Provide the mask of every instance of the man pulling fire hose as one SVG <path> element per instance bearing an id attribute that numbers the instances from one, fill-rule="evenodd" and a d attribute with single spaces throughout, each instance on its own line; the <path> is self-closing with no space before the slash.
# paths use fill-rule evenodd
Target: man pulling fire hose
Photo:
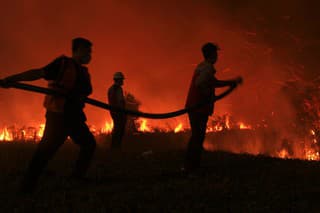
<path id="1" fill-rule="evenodd" d="M 211 43 L 207 43 L 202 46 L 202 53 L 204 60 L 197 65 L 192 78 L 186 102 L 186 108 L 190 107 L 197 103 L 212 99 L 215 99 L 215 88 L 230 87 L 223 95 L 230 91 L 238 85 L 242 83 L 242 76 L 231 80 L 219 80 L 215 77 L 216 71 L 214 65 L 217 61 L 219 47 L 215 44 Z M 205 137 L 207 126 L 208 118 L 213 114 L 215 101 L 189 111 L 188 112 L 189 121 L 191 129 L 191 136 L 189 140 L 184 165 L 181 170 L 188 175 L 194 176 L 194 174 L 198 170 L 200 166 L 201 154 L 203 150 L 203 144 Z"/>
<path id="2" fill-rule="evenodd" d="M 219 100 L 225 97 L 231 93 L 236 87 L 236 85 L 231 85 L 227 90 L 216 96 L 212 98 L 202 102 L 197 103 L 192 106 L 182 109 L 171 112 L 163 113 L 149 113 L 138 111 L 131 110 L 123 108 L 112 106 L 108 104 L 94 99 L 88 98 L 89 97 L 84 98 L 84 102 L 93 106 L 107 110 L 121 112 L 129 115 L 153 119 L 166 119 L 176 117 L 184 114 L 188 112 L 206 105 Z M 56 96 L 67 97 L 67 95 L 61 92 L 56 91 L 51 89 L 32 85 L 18 82 L 5 82 L 4 80 L 0 80 L 0 87 L 5 88 L 13 88 L 33 92 L 41 94 L 50 95 Z"/>
<path id="3" fill-rule="evenodd" d="M 88 69 L 85 65 L 89 63 L 91 59 L 92 42 L 87 39 L 83 38 L 74 38 L 72 41 L 72 57 L 60 56 L 44 67 L 33 69 L 5 78 L 1 84 L 5 87 L 14 87 L 27 90 L 31 88 L 35 91 L 47 94 L 44 101 L 44 106 L 46 109 L 46 121 L 43 136 L 29 164 L 25 175 L 21 184 L 20 191 L 24 193 L 29 193 L 34 190 L 38 182 L 39 177 L 44 169 L 55 154 L 69 136 L 75 144 L 79 145 L 80 151 L 71 176 L 74 179 L 84 179 L 94 154 L 96 142 L 86 123 L 86 117 L 83 110 L 84 106 L 84 99 L 92 93 L 92 89 L 90 77 Z M 48 81 L 48 87 L 51 89 L 43 89 L 18 83 L 20 81 L 31 81 L 43 78 Z M 55 94 L 63 94 L 62 96 Z"/>
<path id="4" fill-rule="evenodd" d="M 185 166 L 183 167 L 183 171 L 191 172 L 199 166 L 200 156 L 202 148 L 208 116 L 212 115 L 214 102 L 218 101 L 232 92 L 242 81 L 241 77 L 227 81 L 220 81 L 214 77 L 215 71 L 213 65 L 217 59 L 217 53 L 218 47 L 211 43 L 205 44 L 202 48 L 202 52 L 205 60 L 197 66 L 191 84 L 186 104 L 186 108 L 172 112 L 155 114 L 136 111 L 110 105 L 87 97 L 92 93 L 92 88 L 88 69 L 84 66 L 90 62 L 91 56 L 91 49 L 92 43 L 88 40 L 84 38 L 76 38 L 72 40 L 72 57 L 63 56 L 56 59 L 51 63 L 44 67 L 39 69 L 34 69 L 0 80 L 0 87 L 21 89 L 38 93 L 46 94 L 44 105 L 47 109 L 46 118 L 46 124 L 43 137 L 37 148 L 29 165 L 28 169 L 21 186 L 22 192 L 29 192 L 33 191 L 44 168 L 69 135 L 74 142 L 80 146 L 80 153 L 73 172 L 72 177 L 78 179 L 84 178 L 94 152 L 96 144 L 95 140 L 86 123 L 86 119 L 83 109 L 85 103 L 108 110 L 120 112 L 130 115 L 154 119 L 164 119 L 179 116 L 188 112 L 191 126 L 192 135 L 189 142 Z M 18 81 L 32 81 L 43 78 L 49 81 L 48 88 L 45 88 L 21 83 Z M 226 86 L 230 87 L 222 93 L 216 96 L 214 93 L 214 88 Z"/>

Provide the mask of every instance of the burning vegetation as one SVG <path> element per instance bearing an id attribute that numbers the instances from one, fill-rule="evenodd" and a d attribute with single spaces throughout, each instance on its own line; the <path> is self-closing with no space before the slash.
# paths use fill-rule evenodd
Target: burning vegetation
<path id="1" fill-rule="evenodd" d="M 2 55 L 7 63 L 15 56 L 20 63 L 8 63 L 2 70 L 21 70 L 33 65 L 47 63 L 51 50 L 61 53 L 65 40 L 76 32 L 88 35 L 88 31 L 79 31 L 79 29 L 90 29 L 94 33 L 89 35 L 95 42 L 95 62 L 90 69 L 99 75 L 93 77 L 94 85 L 99 88 L 106 88 L 106 79 L 110 79 L 109 73 L 104 70 L 116 70 L 121 66 L 131 78 L 127 81 L 129 89 L 134 88 L 143 100 L 149 100 L 148 107 L 156 111 L 163 111 L 164 108 L 175 107 L 180 104 L 175 99 L 184 95 L 190 76 L 186 76 L 178 85 L 177 79 L 181 80 L 180 70 L 191 72 L 194 68 L 192 64 L 198 61 L 199 45 L 210 38 L 221 44 L 223 57 L 218 69 L 223 78 L 239 72 L 245 76 L 246 81 L 252 83 L 239 96 L 244 104 L 240 105 L 236 98 L 232 101 L 237 109 L 230 109 L 229 113 L 219 112 L 209 120 L 205 148 L 211 150 L 221 149 L 238 153 L 265 154 L 269 156 L 284 158 L 296 158 L 310 160 L 319 160 L 320 109 L 319 78 L 311 82 L 296 76 L 291 80 L 281 83 L 281 97 L 272 97 L 267 90 L 270 82 L 286 78 L 288 73 L 295 71 L 303 73 L 304 77 L 312 79 L 318 70 L 319 40 L 318 25 L 315 21 L 318 17 L 318 7 L 310 3 L 305 5 L 297 1 L 276 1 L 272 4 L 258 1 L 236 3 L 232 1 L 207 1 L 204 5 L 195 7 L 192 1 L 179 4 L 179 11 L 167 9 L 165 5 L 151 4 L 132 5 L 126 9 L 121 5 L 120 10 L 123 15 L 112 25 L 116 30 L 101 31 L 101 26 L 105 26 L 105 20 L 115 20 L 112 13 L 109 18 L 104 8 L 110 8 L 93 1 L 90 6 L 94 14 L 87 16 L 86 22 L 78 19 L 79 10 L 87 14 L 88 4 L 84 7 L 73 5 L 74 13 L 70 14 L 69 10 L 61 13 L 71 21 L 61 38 L 51 37 L 66 24 L 60 22 L 62 19 L 49 19 L 56 16 L 39 13 L 27 13 L 36 15 L 27 19 L 19 12 L 8 26 L 26 26 L 24 31 L 34 39 L 32 43 L 27 39 L 15 36 L 16 31 L 11 32 L 9 28 L 4 28 L 3 40 L 6 44 Z M 190 134 L 188 120 L 171 120 L 164 123 L 134 117 L 129 120 L 128 134 L 179 133 Z M 0 142 L 39 142 L 43 133 L 44 125 L 18 126 L 5 121 L 7 125 L 0 126 Z M 3 103 L 2 108 L 6 110 L 7 117 L 13 121 L 30 119 L 27 112 L 39 105 L 38 100 L 20 110 L 8 110 L 7 103 Z M 284 110 L 272 110 L 263 103 L 282 97 L 292 107 L 293 114 L 289 121 L 282 114 Z M 106 121 L 104 125 L 91 126 L 91 131 L 97 136 L 111 133 L 113 126 L 112 122 Z M 19 95 L 4 94 L 3 100 L 12 100 L 11 106 L 28 101 Z M 138 109 L 141 103 L 128 94 L 128 99 L 133 98 L 132 109 Z M 159 100 L 154 98 L 155 93 L 163 97 L 170 93 L 172 99 Z M 88 118 L 100 118 L 99 112 L 88 112 Z M 106 49 L 111 53 L 113 64 L 106 60 Z M 184 18 L 191 14 L 196 18 L 186 24 Z M 96 96 L 104 96 L 104 90 L 99 89 Z M 159 90 L 159 84 L 166 79 L 166 85 Z M 12 13 L 9 9 L 2 12 L 9 17 Z M 154 57 L 160 62 L 158 66 L 154 66 Z M 287 123 L 283 126 L 277 125 L 279 120 Z M 188 45 L 177 48 L 177 44 L 188 43 Z M 259 109 L 264 108 L 269 112 L 259 117 L 264 111 Z M 151 27 L 148 32 L 145 28 L 146 24 Z M 28 57 L 31 51 L 34 55 L 32 59 Z M 257 117 L 258 121 L 252 121 L 251 117 Z M 43 31 L 44 27 L 54 31 Z M 21 46 L 12 48 L 13 43 Z M 205 12 L 210 9 L 212 16 Z M 46 11 L 54 15 L 56 11 Z M 162 101 L 169 104 L 159 105 Z M 132 51 L 138 54 L 132 57 Z M 128 58 L 124 64 L 122 58 Z M 246 117 L 247 111 L 252 115 Z M 150 75 L 150 67 L 154 68 Z M 117 51 L 123 48 L 127 51 Z M 96 119 L 96 124 L 101 121 Z M 70 30 L 70 26 L 76 27 Z M 33 27 L 29 27 L 31 22 Z"/>
<path id="2" fill-rule="evenodd" d="M 311 82 L 304 81 L 301 78 L 293 80 L 289 80 L 283 83 L 280 92 L 282 95 L 277 98 L 285 97 L 283 101 L 292 108 L 293 113 L 288 120 L 283 122 L 282 128 L 279 128 L 279 120 L 286 118 L 281 115 L 284 109 L 276 109 L 270 113 L 270 116 L 263 119 L 259 122 L 249 124 L 237 119 L 232 115 L 228 113 L 221 115 L 214 115 L 209 119 L 206 132 L 207 134 L 207 139 L 203 147 L 207 150 L 221 150 L 230 151 L 236 153 L 248 153 L 256 155 L 264 155 L 282 158 L 295 158 L 307 160 L 319 160 L 319 148 L 318 144 L 320 131 L 320 99 L 319 84 L 318 80 Z M 159 132 L 164 135 L 168 133 L 190 133 L 190 128 L 187 121 L 183 121 L 167 122 L 165 126 L 160 122 L 153 122 L 150 120 L 133 116 L 128 116 L 127 130 L 127 134 L 149 134 L 156 133 L 155 137 L 159 136 Z M 12 126 L 4 126 L 0 131 L 0 141 L 5 142 L 36 142 L 40 141 L 44 133 L 45 124 L 41 124 L 37 126 L 26 126 L 22 127 Z M 90 126 L 90 131 L 96 136 L 107 135 L 112 132 L 113 126 L 113 122 L 106 122 L 103 127 Z M 128 93 L 126 95 L 127 109 L 139 111 L 140 103 L 132 94 Z"/>
<path id="3" fill-rule="evenodd" d="M 295 119 L 290 125 L 287 130 L 287 134 L 283 134 L 283 130 L 275 128 L 272 122 L 272 117 L 277 116 L 277 112 L 271 112 L 271 118 L 262 120 L 260 123 L 252 124 L 236 120 L 231 114 L 216 115 L 212 116 L 208 122 L 207 129 L 207 137 L 204 146 L 205 150 L 221 150 L 230 151 L 236 153 L 248 153 L 256 155 L 261 154 L 281 158 L 297 158 L 307 160 L 320 160 L 318 143 L 320 130 L 320 104 L 318 86 L 318 82 L 302 86 L 303 81 L 288 81 L 282 87 L 282 91 L 294 107 L 295 113 Z M 133 117 L 127 127 L 127 134 L 147 134 L 160 133 L 164 135 L 172 133 L 190 134 L 190 128 L 187 121 L 175 121 L 164 125 L 160 122 L 155 123 L 148 119 Z M 34 127 L 28 127 L 6 126 L 0 129 L 0 141 L 5 142 L 38 142 L 42 138 L 44 127 L 44 123 Z M 112 121 L 107 121 L 103 127 L 90 126 L 90 130 L 94 133 L 95 136 L 107 135 L 111 133 L 113 126 Z M 132 94 L 128 96 L 131 100 L 131 107 L 138 111 L 141 102 L 136 100 Z"/>

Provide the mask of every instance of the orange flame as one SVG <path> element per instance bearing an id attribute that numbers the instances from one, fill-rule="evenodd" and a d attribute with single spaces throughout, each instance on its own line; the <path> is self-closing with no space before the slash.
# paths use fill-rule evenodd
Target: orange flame
<path id="1" fill-rule="evenodd" d="M 306 159 L 312 161 L 316 161 L 320 160 L 319 152 L 316 151 L 312 149 L 310 149 L 306 151 Z"/>
<path id="2" fill-rule="evenodd" d="M 225 124 L 227 129 L 228 129 L 232 128 L 230 126 L 230 118 L 227 114 Z"/>
<path id="3" fill-rule="evenodd" d="M 0 136 L 0 141 L 13 141 L 13 135 L 9 132 L 7 128 L 6 127 L 1 131 Z"/>
<path id="4" fill-rule="evenodd" d="M 113 124 L 114 126 L 113 121 L 109 122 L 106 122 L 104 126 L 101 130 L 101 133 L 106 133 L 104 134 L 111 133 L 112 132 L 113 126 Z"/>
<path id="5" fill-rule="evenodd" d="M 315 131 L 314 130 L 310 130 L 310 134 L 314 136 L 315 136 Z"/>
<path id="6" fill-rule="evenodd" d="M 283 158 L 289 158 L 289 154 L 287 150 L 286 149 L 282 149 L 278 154 L 278 157 Z"/>
<path id="7" fill-rule="evenodd" d="M 290 143 L 288 147 L 282 146 L 280 150 L 270 155 L 281 158 L 295 158 L 307 160 L 320 161 L 320 151 L 318 145 L 318 128 L 314 128 L 307 131 L 307 135 L 304 140 L 298 143 Z M 45 126 L 45 124 L 40 124 L 39 127 L 24 126 L 23 128 L 18 128 L 14 126 L 0 129 L 0 141 L 37 141 L 43 137 Z M 169 122 L 162 126 L 160 122 L 154 122 L 147 119 L 138 119 L 137 122 L 139 125 L 138 131 L 143 132 L 172 132 L 176 133 L 190 129 L 189 124 L 179 121 L 174 127 Z M 209 121 L 207 127 L 206 132 L 218 132 L 230 129 L 250 129 L 254 130 L 258 125 L 253 126 L 245 123 L 243 121 L 237 122 L 233 121 L 231 116 L 225 115 Z M 93 126 L 89 129 L 96 135 L 103 133 L 111 133 L 114 125 L 112 121 L 106 121 L 102 128 L 96 128 Z M 215 148 L 208 143 L 204 145 L 206 149 L 212 150 Z M 258 154 L 252 150 L 255 147 L 249 147 L 247 153 Z M 304 144 L 306 148 L 297 147 L 293 144 Z M 263 127 L 267 127 L 264 124 Z"/>
<path id="8" fill-rule="evenodd" d="M 46 124 L 40 124 L 39 131 L 38 129 L 37 136 L 40 138 L 44 137 L 43 136 L 45 125 Z"/>
<path id="9" fill-rule="evenodd" d="M 140 127 L 138 129 L 139 131 L 144 132 L 151 132 L 150 126 L 149 128 L 147 125 L 147 120 L 145 119 L 141 119 Z"/>
<path id="10" fill-rule="evenodd" d="M 182 123 L 179 123 L 179 124 L 174 130 L 175 133 L 180 132 L 183 130 L 183 126 Z"/>
<path id="11" fill-rule="evenodd" d="M 239 122 L 238 124 L 240 129 L 252 129 L 252 126 L 251 125 L 247 125 L 242 122 Z"/>

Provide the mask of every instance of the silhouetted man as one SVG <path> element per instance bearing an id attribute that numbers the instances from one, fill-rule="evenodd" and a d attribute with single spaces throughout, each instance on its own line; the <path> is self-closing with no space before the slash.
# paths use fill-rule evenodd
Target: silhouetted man
<path id="1" fill-rule="evenodd" d="M 83 99 L 92 93 L 92 88 L 88 69 L 84 65 L 89 63 L 91 59 L 91 53 L 92 43 L 88 40 L 84 38 L 76 38 L 72 40 L 72 57 L 62 56 L 57 58 L 52 62 L 44 67 L 39 69 L 33 69 L 16 75 L 10 76 L 4 79 L 2 83 L 10 85 L 11 82 L 26 81 L 31 81 L 43 78 L 49 82 L 48 87 L 53 90 L 65 94 L 65 96 L 48 95 L 45 97 L 44 106 L 46 109 L 46 123 L 43 137 L 38 145 L 36 150 L 30 163 L 23 181 L 21 190 L 25 192 L 31 192 L 35 187 L 38 179 L 43 170 L 59 148 L 69 136 L 74 142 L 80 146 L 80 152 L 71 177 L 78 179 L 84 179 L 86 173 L 93 156 L 96 145 L 95 140 L 86 123 L 86 117 L 83 111 L 85 104 Z"/>
<path id="2" fill-rule="evenodd" d="M 121 148 L 122 140 L 124 134 L 127 120 L 127 118 L 126 114 L 119 112 L 114 111 L 110 111 L 110 114 L 113 120 L 113 124 L 114 124 L 112 132 L 111 150 L 112 149 L 119 149 Z M 124 76 L 122 72 L 115 72 L 113 78 L 114 82 L 112 86 L 108 89 L 108 103 L 112 106 L 120 107 L 124 109 L 125 107 L 125 100 L 122 88 L 122 86 L 124 82 Z"/>
<path id="3" fill-rule="evenodd" d="M 213 99 L 215 96 L 215 88 L 226 87 L 226 86 L 235 87 L 242 82 L 241 76 L 233 80 L 222 81 L 217 79 L 215 76 L 216 71 L 213 65 L 217 62 L 218 54 L 219 47 L 212 43 L 206 43 L 202 48 L 202 52 L 204 59 L 204 61 L 197 65 L 193 75 L 187 98 L 186 103 L 186 108 L 196 105 L 197 103 L 201 103 Z M 199 108 L 189 112 L 188 115 L 191 128 L 191 136 L 189 140 L 183 171 L 188 173 L 193 172 L 200 167 L 201 154 L 203 149 L 203 144 L 205 137 L 206 129 L 207 125 L 208 117 L 212 115 L 214 108 L 214 103 Z"/>

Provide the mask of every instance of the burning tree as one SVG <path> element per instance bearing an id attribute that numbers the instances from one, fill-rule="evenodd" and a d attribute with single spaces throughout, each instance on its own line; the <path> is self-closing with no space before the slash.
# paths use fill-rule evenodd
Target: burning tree
<path id="1" fill-rule="evenodd" d="M 288 80 L 282 87 L 282 91 L 289 99 L 290 103 L 293 107 L 295 114 L 294 122 L 292 125 L 292 130 L 299 138 L 303 139 L 301 146 L 304 146 L 304 150 L 313 158 L 319 158 L 319 147 L 318 142 L 320 135 L 320 99 L 319 80 L 309 82 L 301 78 L 297 78 L 293 80 Z M 286 149 L 290 151 L 290 140 L 283 140 L 283 145 Z M 312 152 L 309 150 L 313 150 Z"/>

